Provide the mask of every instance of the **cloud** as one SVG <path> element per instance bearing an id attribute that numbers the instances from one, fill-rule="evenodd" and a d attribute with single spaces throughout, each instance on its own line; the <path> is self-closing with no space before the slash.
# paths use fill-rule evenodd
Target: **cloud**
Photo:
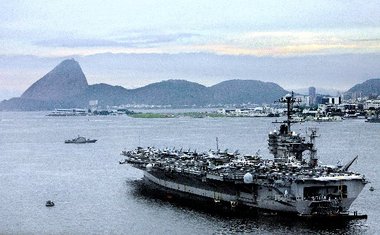
<path id="1" fill-rule="evenodd" d="M 202 47 L 208 48 L 213 52 L 221 54 L 249 55 L 264 56 L 297 56 L 319 54 L 363 53 L 368 53 L 379 52 L 380 46 L 377 39 L 380 35 L 380 28 L 357 29 L 326 31 L 282 31 L 264 32 L 260 31 L 256 32 L 248 32 L 237 35 L 229 36 L 229 39 L 222 43 L 212 43 Z"/>
<path id="2" fill-rule="evenodd" d="M 132 45 L 125 42 L 120 42 L 111 40 L 95 39 L 72 38 L 71 38 L 54 38 L 56 39 L 51 39 L 39 41 L 35 42 L 35 45 L 47 47 L 59 47 L 70 48 L 91 47 L 131 47 Z"/>
<path id="3" fill-rule="evenodd" d="M 180 40 L 191 38 L 197 36 L 197 34 L 185 33 L 173 33 L 169 34 L 133 34 L 129 36 L 125 37 L 120 37 L 116 39 L 108 39 L 86 38 L 58 38 L 45 40 L 41 40 L 34 43 L 36 45 L 46 47 L 53 47 L 76 48 L 100 47 L 103 48 L 109 47 L 114 48 L 146 48 L 158 46 L 164 44 L 172 43 L 177 42 Z"/>
<path id="4" fill-rule="evenodd" d="M 375 42 L 379 43 L 380 42 L 380 38 L 369 38 L 365 39 L 357 39 L 352 41 L 365 42 Z"/>
<path id="5" fill-rule="evenodd" d="M 72 54 L 83 55 L 88 55 L 102 53 L 167 53 L 171 54 L 182 53 L 212 53 L 222 55 L 244 55 L 284 57 L 289 56 L 298 56 L 322 54 L 365 53 L 375 53 L 380 52 L 380 45 L 378 40 L 380 37 L 380 27 L 378 28 L 360 28 L 329 30 L 290 31 L 255 31 L 233 32 L 222 32 L 216 31 L 212 33 L 204 31 L 178 32 L 163 32 L 152 30 L 121 31 L 112 33 L 104 37 L 76 37 L 72 36 L 55 38 L 35 41 L 32 55 L 37 50 L 40 55 L 49 56 L 68 56 Z M 19 48 L 13 45 L 12 48 Z"/>
<path id="6" fill-rule="evenodd" d="M 167 43 L 176 42 L 180 41 L 181 40 L 193 38 L 201 35 L 197 34 L 191 33 L 179 33 L 157 34 L 143 34 L 139 33 L 134 35 L 129 36 L 120 38 L 119 40 L 126 41 L 131 43 L 137 46 L 149 46 Z"/>

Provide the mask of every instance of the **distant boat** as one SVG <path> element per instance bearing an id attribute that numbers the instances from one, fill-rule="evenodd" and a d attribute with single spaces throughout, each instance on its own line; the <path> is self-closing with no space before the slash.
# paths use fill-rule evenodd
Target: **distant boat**
<path id="1" fill-rule="evenodd" d="M 380 118 L 379 117 L 375 117 L 373 118 L 369 118 L 365 121 L 367 122 L 372 123 L 380 123 Z"/>
<path id="2" fill-rule="evenodd" d="M 344 116 L 344 118 L 349 119 L 365 119 L 365 114 L 357 112 L 355 113 L 346 113 Z"/>
<path id="3" fill-rule="evenodd" d="M 70 140 L 65 140 L 65 143 L 83 144 L 84 143 L 94 143 L 98 140 L 94 139 L 86 139 L 85 137 L 79 136 L 78 137 Z"/>
<path id="4" fill-rule="evenodd" d="M 48 200 L 45 205 L 47 207 L 53 207 L 55 205 L 53 201 L 49 200 Z"/>
<path id="5" fill-rule="evenodd" d="M 339 116 L 325 116 L 323 117 L 316 117 L 312 119 L 312 121 L 319 122 L 339 122 L 343 121 L 343 118 Z"/>

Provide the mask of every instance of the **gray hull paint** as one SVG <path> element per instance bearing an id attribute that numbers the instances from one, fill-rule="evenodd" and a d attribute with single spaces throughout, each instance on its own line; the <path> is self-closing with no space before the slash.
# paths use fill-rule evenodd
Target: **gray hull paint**
<path id="1" fill-rule="evenodd" d="M 257 191 L 256 198 L 253 192 L 247 192 L 239 191 L 239 187 L 233 190 L 223 190 L 219 187 L 214 187 L 204 182 L 202 183 L 203 187 L 198 187 L 198 183 L 194 184 L 197 187 L 190 186 L 179 182 L 179 179 L 175 180 L 166 178 L 160 178 L 160 174 L 155 174 L 151 172 L 144 172 L 144 177 L 148 180 L 154 183 L 164 189 L 174 190 L 191 195 L 194 195 L 206 198 L 212 199 L 217 202 L 217 201 L 230 202 L 232 206 L 235 202 L 245 206 L 264 209 L 271 210 L 290 212 L 297 212 L 294 202 L 292 203 L 278 197 L 277 200 L 272 200 L 268 197 L 275 198 L 272 194 L 273 190 L 271 190 L 266 187 L 262 187 Z"/>
<path id="2" fill-rule="evenodd" d="M 282 186 L 262 184 L 263 185 L 252 184 L 248 185 L 244 184 L 238 184 L 214 181 L 190 176 L 185 177 L 180 175 L 168 175 L 161 172 L 144 171 L 144 178 L 157 185 L 162 189 L 173 190 L 183 193 L 196 196 L 214 200 L 216 202 L 222 201 L 231 203 L 232 206 L 237 204 L 249 207 L 277 211 L 287 212 L 307 215 L 313 213 L 313 204 L 322 203 L 331 203 L 331 200 L 304 200 L 303 193 L 305 187 L 326 186 L 337 186 L 342 184 L 342 181 L 320 182 L 315 181 L 294 183 L 288 186 Z M 365 184 L 358 180 L 348 180 L 343 182 L 348 187 L 348 197 L 340 199 L 338 207 L 342 212 L 347 211 L 362 189 Z"/>

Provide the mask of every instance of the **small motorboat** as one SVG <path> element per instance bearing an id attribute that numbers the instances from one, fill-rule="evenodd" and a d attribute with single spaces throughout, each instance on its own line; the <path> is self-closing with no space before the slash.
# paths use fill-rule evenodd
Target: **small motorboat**
<path id="1" fill-rule="evenodd" d="M 47 207 L 53 207 L 55 205 L 53 201 L 49 200 L 48 200 L 45 205 Z"/>
<path id="2" fill-rule="evenodd" d="M 372 185 L 369 189 L 370 191 L 374 191 L 375 190 L 373 186 Z"/>
<path id="3" fill-rule="evenodd" d="M 65 140 L 65 143 L 72 143 L 76 144 L 89 143 L 94 143 L 98 140 L 94 139 L 86 139 L 85 137 L 79 136 L 78 137 L 70 140 Z"/>

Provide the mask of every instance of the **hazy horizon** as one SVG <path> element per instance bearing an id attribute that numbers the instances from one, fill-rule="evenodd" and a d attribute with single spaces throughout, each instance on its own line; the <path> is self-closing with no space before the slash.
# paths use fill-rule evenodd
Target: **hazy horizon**
<path id="1" fill-rule="evenodd" d="M 89 84 L 102 83 L 121 86 L 130 89 L 169 79 L 182 79 L 210 86 L 226 80 L 235 79 L 250 79 L 276 83 L 286 89 L 297 89 L 312 86 L 329 89 L 346 90 L 354 85 L 379 76 L 380 54 L 380 1 L 367 1 L 364 5 L 362 1 L 312 1 L 296 0 L 284 2 L 272 0 L 266 1 L 218 1 L 218 5 L 212 0 L 198 1 L 115 1 L 105 4 L 101 1 L 79 1 L 47 2 L 42 0 L 30 2 L 13 1 L 0 3 L 0 100 L 18 96 L 30 86 L 66 58 L 75 58 L 81 65 Z"/>

